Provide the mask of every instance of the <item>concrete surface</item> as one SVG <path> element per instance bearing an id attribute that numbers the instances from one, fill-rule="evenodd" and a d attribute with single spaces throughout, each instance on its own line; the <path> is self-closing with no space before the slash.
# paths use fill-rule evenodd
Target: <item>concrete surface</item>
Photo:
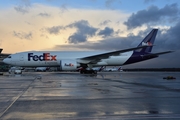
<path id="1" fill-rule="evenodd" d="M 6 74 L 0 77 L 0 119 L 49 119 L 82 120 L 86 119 L 93 120 L 105 120 L 134 119 L 158 119 L 180 119 L 180 73 L 176 72 L 172 73 L 168 72 L 101 72 L 97 75 L 84 75 L 74 72 L 26 72 L 21 75 L 10 75 Z M 170 75 L 176 77 L 176 80 L 165 80 L 162 78 Z"/>

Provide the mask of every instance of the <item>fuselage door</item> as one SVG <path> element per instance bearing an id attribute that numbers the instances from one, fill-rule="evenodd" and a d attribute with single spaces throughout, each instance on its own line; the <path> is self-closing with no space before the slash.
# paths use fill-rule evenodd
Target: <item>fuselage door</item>
<path id="1" fill-rule="evenodd" d="M 22 54 L 20 54 L 20 61 L 24 61 L 24 55 Z"/>

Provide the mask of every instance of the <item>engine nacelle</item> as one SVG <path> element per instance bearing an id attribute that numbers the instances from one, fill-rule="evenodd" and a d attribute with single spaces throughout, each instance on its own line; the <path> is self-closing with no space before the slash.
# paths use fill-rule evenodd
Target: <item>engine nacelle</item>
<path id="1" fill-rule="evenodd" d="M 78 65 L 76 60 L 68 59 L 62 59 L 64 60 L 60 60 L 60 70 L 65 71 L 77 70 Z"/>

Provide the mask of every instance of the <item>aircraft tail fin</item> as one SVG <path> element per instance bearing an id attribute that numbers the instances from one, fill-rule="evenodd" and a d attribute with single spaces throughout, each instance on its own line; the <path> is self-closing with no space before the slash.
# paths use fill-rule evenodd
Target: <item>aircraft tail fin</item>
<path id="1" fill-rule="evenodd" d="M 1 53 L 3 49 L 1 47 L 0 49 L 0 53 Z"/>
<path id="2" fill-rule="evenodd" d="M 148 47 L 142 48 L 138 50 L 134 50 L 137 52 L 142 52 L 149 53 L 153 50 L 152 49 L 155 39 L 156 35 L 158 31 L 158 29 L 153 29 L 143 40 L 137 47 L 146 46 L 150 46 Z"/>
<path id="3" fill-rule="evenodd" d="M 117 71 L 122 71 L 122 67 L 120 66 Z"/>
<path id="4" fill-rule="evenodd" d="M 103 71 L 106 67 L 107 66 L 101 66 L 99 70 L 99 71 Z"/>

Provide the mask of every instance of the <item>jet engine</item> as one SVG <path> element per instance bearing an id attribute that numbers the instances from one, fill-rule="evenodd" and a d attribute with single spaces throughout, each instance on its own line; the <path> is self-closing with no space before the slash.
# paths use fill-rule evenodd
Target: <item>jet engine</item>
<path id="1" fill-rule="evenodd" d="M 72 70 L 77 70 L 78 65 L 76 60 L 68 59 L 62 59 L 64 60 L 60 60 L 60 70 L 65 71 L 72 71 L 70 70 L 74 71 Z"/>

